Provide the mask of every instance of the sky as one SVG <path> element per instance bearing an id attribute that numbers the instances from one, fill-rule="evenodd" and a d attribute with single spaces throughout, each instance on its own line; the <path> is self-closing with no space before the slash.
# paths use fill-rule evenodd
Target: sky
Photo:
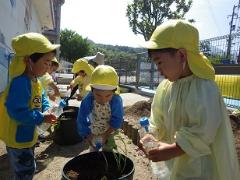
<path id="1" fill-rule="evenodd" d="M 143 37 L 140 35 L 135 35 L 129 26 L 128 19 L 126 16 L 126 6 L 133 1 L 131 0 L 66 0 L 62 7 L 61 16 L 61 30 L 66 28 L 76 32 L 84 38 L 88 38 L 96 43 L 126 46 L 135 47 L 139 47 L 139 44 L 144 41 Z M 233 6 L 238 4 L 240 0 L 193 0 L 193 5 L 186 15 L 186 19 L 193 19 L 196 21 L 195 25 L 199 31 L 200 40 L 206 39 L 229 34 L 230 28 L 229 24 L 231 20 L 230 14 L 232 14 Z"/>

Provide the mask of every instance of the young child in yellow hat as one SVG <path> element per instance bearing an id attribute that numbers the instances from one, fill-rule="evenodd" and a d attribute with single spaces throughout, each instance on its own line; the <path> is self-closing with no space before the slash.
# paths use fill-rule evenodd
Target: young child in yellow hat
<path id="1" fill-rule="evenodd" d="M 14 173 L 14 179 L 32 179 L 36 168 L 36 165 L 34 157 L 34 146 L 37 140 L 38 135 L 35 127 L 43 122 L 55 123 L 57 119 L 54 114 L 42 114 L 50 107 L 38 78 L 46 73 L 48 67 L 56 52 L 55 52 L 59 45 L 51 44 L 49 40 L 43 35 L 36 33 L 27 33 L 18 36 L 12 39 L 12 46 L 15 53 L 13 61 L 11 62 L 9 71 L 10 75 L 10 83 L 1 96 L 0 103 L 0 139 L 4 141 L 9 157 L 11 166 Z"/>
<path id="2" fill-rule="evenodd" d="M 81 137 L 86 138 L 92 150 L 96 150 L 103 146 L 103 150 L 110 151 L 114 148 L 116 148 L 116 145 L 114 141 L 114 132 L 121 127 L 123 120 L 124 111 L 121 97 L 118 94 L 118 85 L 119 79 L 117 74 L 114 68 L 110 66 L 104 65 L 98 65 L 94 70 L 91 77 L 90 84 L 92 91 L 88 93 L 86 97 L 82 100 L 79 111 L 77 120 L 78 130 Z"/>
<path id="3" fill-rule="evenodd" d="M 161 178 L 176 180 L 196 179 L 200 180 L 228 180 L 226 179 L 236 180 L 240 179 L 239 166 L 234 143 L 234 139 L 229 118 L 220 92 L 214 80 L 214 70 L 208 60 L 203 54 L 199 52 L 199 38 L 198 31 L 193 25 L 186 21 L 182 20 L 170 20 L 157 27 L 153 33 L 149 41 L 144 43 L 143 47 L 147 48 L 150 57 L 156 65 L 159 71 L 166 79 L 161 82 L 158 87 L 151 106 L 150 129 L 154 136 L 147 135 L 141 139 L 142 148 L 149 159 L 155 162 L 164 160 L 170 171 L 170 176 Z M 158 141 L 159 146 L 148 151 L 144 146 L 144 141 L 149 138 Z"/>
<path id="4" fill-rule="evenodd" d="M 47 71 L 44 75 L 40 77 L 40 82 L 41 82 L 44 89 L 47 95 L 51 101 L 56 101 L 54 100 L 58 97 L 60 97 L 60 93 L 58 88 L 56 84 L 55 84 L 53 79 L 51 75 L 53 72 L 57 71 L 57 70 L 59 67 L 60 66 L 58 61 L 57 60 L 55 56 L 50 63 Z"/>
<path id="5" fill-rule="evenodd" d="M 68 86 L 68 90 L 70 88 L 73 92 L 74 87 L 78 86 L 79 94 L 77 94 L 77 98 L 78 100 L 82 100 L 87 94 L 89 90 L 88 88 L 90 81 L 91 75 L 94 68 L 89 64 L 88 63 L 86 59 L 82 58 L 79 59 L 74 62 L 73 66 L 72 71 L 76 76 L 71 82 L 69 88 Z"/>

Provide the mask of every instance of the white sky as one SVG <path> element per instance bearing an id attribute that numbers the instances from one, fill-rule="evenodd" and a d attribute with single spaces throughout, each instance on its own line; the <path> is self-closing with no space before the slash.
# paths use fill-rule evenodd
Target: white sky
<path id="1" fill-rule="evenodd" d="M 66 0 L 62 7 L 61 18 L 61 29 L 66 28 L 75 31 L 81 36 L 92 40 L 96 43 L 127 46 L 137 47 L 140 42 L 144 40 L 142 36 L 134 34 L 129 26 L 128 19 L 126 16 L 126 8 L 128 3 L 133 2 L 130 0 Z M 229 32 L 229 23 L 231 19 L 228 16 L 232 14 L 233 5 L 237 5 L 239 0 L 193 0 L 193 5 L 186 17 L 188 19 L 192 18 L 196 21 L 195 25 L 198 29 L 200 34 L 200 39 L 205 39 L 228 34 Z"/>

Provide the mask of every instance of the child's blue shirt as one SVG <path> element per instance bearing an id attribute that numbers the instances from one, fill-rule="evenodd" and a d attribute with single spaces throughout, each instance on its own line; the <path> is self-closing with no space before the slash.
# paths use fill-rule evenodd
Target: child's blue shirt
<path id="1" fill-rule="evenodd" d="M 46 96 L 45 91 L 43 91 L 42 96 L 42 109 L 31 109 L 29 106 L 29 102 L 31 98 L 31 81 L 28 76 L 21 75 L 23 76 L 19 76 L 12 81 L 11 84 L 9 91 L 8 96 L 6 103 L 7 109 L 10 116 L 11 117 L 16 120 L 22 123 L 30 125 L 36 125 L 42 123 L 43 119 L 44 118 L 42 113 L 50 107 L 49 103 Z"/>
<path id="2" fill-rule="evenodd" d="M 9 116 L 12 120 L 16 121 L 17 127 L 16 132 L 11 132 L 14 134 L 16 133 L 16 142 L 29 142 L 33 140 L 36 125 L 38 125 L 42 123 L 44 119 L 44 115 L 42 113 L 50 107 L 46 96 L 44 92 L 41 87 L 35 91 L 39 91 L 39 93 L 36 93 L 42 96 L 36 96 L 33 100 L 32 98 L 35 90 L 34 88 L 32 88 L 33 85 L 30 78 L 25 75 L 21 75 L 13 79 L 10 86 L 5 104 Z M 34 104 L 37 106 L 32 106 Z"/>
<path id="3" fill-rule="evenodd" d="M 81 137 L 85 137 L 91 134 L 91 130 L 89 126 L 91 125 L 91 122 L 89 116 L 92 112 L 93 110 L 94 96 L 92 92 L 89 92 L 86 97 L 82 100 L 78 114 L 77 123 L 78 129 L 78 133 L 79 133 Z M 122 98 L 118 95 L 114 94 L 112 97 L 111 101 L 109 102 L 111 111 L 111 117 L 109 121 L 109 124 L 112 128 L 117 129 L 121 128 L 121 126 L 123 122 L 124 109 L 123 108 Z"/>

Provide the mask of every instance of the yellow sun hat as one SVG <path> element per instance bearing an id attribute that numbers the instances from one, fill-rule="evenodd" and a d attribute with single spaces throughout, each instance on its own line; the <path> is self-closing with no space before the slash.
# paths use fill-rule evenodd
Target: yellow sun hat
<path id="1" fill-rule="evenodd" d="M 57 63 L 59 66 L 60 64 L 56 57 L 55 57 L 50 61 Z"/>
<path id="2" fill-rule="evenodd" d="M 56 71 L 58 71 L 62 69 L 62 67 L 60 63 L 55 56 L 51 61 L 59 65 L 58 66 L 58 67 Z"/>
<path id="3" fill-rule="evenodd" d="M 187 60 L 190 68 L 193 73 L 197 76 L 204 79 L 214 79 L 215 71 L 213 67 L 205 55 L 199 51 L 199 35 L 198 31 L 192 24 L 187 21 L 183 20 L 170 20 L 165 22 L 156 28 L 151 37 L 150 40 L 142 44 L 143 47 L 149 49 L 156 49 L 173 48 L 177 49 L 184 48 L 187 52 Z"/>
<path id="4" fill-rule="evenodd" d="M 34 33 L 32 32 L 30 33 L 22 34 L 17 36 L 12 39 L 12 47 L 15 53 L 14 57 L 10 65 L 9 70 L 10 79 L 12 79 L 20 75 L 25 71 L 26 65 L 24 61 L 23 61 L 25 56 L 27 56 L 31 55 L 35 53 L 47 53 L 52 51 L 60 47 L 60 45 L 58 44 L 53 44 L 43 35 L 38 33 Z"/>
<path id="5" fill-rule="evenodd" d="M 111 90 L 118 89 L 119 82 L 119 78 L 117 74 L 117 73 L 113 67 L 106 65 L 98 65 L 94 70 L 92 74 L 90 82 L 90 86 L 96 89 L 103 90 Z"/>
<path id="6" fill-rule="evenodd" d="M 88 76 L 92 76 L 91 75 L 94 69 L 92 65 L 88 64 L 88 61 L 86 59 L 82 58 L 81 58 L 77 60 L 76 60 L 73 65 L 72 72 L 73 73 L 78 73 L 80 71 L 84 71 Z"/>

